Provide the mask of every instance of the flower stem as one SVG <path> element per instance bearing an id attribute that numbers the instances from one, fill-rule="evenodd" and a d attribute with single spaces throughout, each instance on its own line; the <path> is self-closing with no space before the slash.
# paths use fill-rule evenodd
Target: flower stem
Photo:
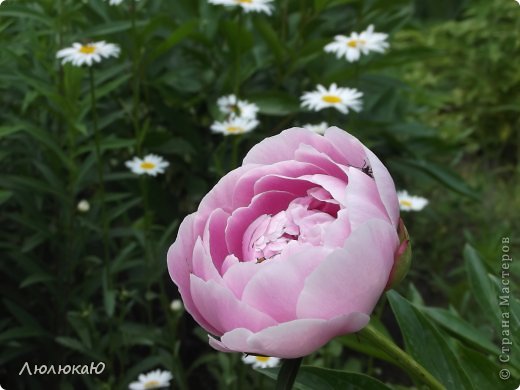
<path id="1" fill-rule="evenodd" d="M 291 390 L 295 381 L 298 372 L 303 359 L 304 358 L 298 358 L 294 359 L 289 359 L 283 360 L 282 366 L 278 374 L 278 376 L 275 390 Z"/>
<path id="2" fill-rule="evenodd" d="M 108 223 L 106 214 L 105 199 L 104 174 L 104 167 L 103 158 L 101 150 L 101 140 L 99 128 L 96 102 L 95 85 L 94 72 L 92 67 L 89 68 L 90 82 L 91 108 L 93 120 L 93 125 L 95 149 L 98 169 L 98 176 L 101 207 L 101 212 L 102 232 L 105 270 L 107 273 L 107 281 L 110 288 L 111 286 L 110 279 L 108 273 L 109 245 L 108 234 Z"/>
<path id="3" fill-rule="evenodd" d="M 357 334 L 367 339 L 382 350 L 392 358 L 393 358 L 400 367 L 410 375 L 428 385 L 431 390 L 443 390 L 446 388 L 424 368 L 409 355 L 371 325 L 368 325 Z"/>

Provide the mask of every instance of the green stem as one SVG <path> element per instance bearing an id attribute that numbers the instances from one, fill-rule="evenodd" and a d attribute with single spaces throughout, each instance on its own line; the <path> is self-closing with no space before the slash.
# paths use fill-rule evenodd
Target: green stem
<path id="1" fill-rule="evenodd" d="M 98 171 L 98 178 L 100 195 L 101 209 L 102 235 L 103 240 L 104 260 L 105 271 L 107 274 L 107 282 L 109 289 L 111 286 L 110 279 L 108 273 L 109 250 L 108 229 L 108 223 L 106 214 L 105 199 L 104 174 L 104 164 L 101 149 L 101 138 L 98 123 L 97 107 L 96 102 L 95 86 L 94 71 L 92 67 L 89 68 L 90 80 L 91 110 L 92 112 L 95 149 Z"/>
<path id="2" fill-rule="evenodd" d="M 237 97 L 240 95 L 240 84 L 241 74 L 240 76 L 241 70 L 241 48 L 237 45 L 235 56 L 235 79 L 234 92 Z M 243 12 L 239 10 L 238 13 L 238 18 L 237 22 L 238 26 L 238 36 L 242 36 L 243 24 Z"/>
<path id="3" fill-rule="evenodd" d="M 275 390 L 291 390 L 295 381 L 298 372 L 303 359 L 304 358 L 298 358 L 294 359 L 287 359 L 283 361 L 282 366 L 279 372 L 278 376 Z"/>
<path id="4" fill-rule="evenodd" d="M 136 0 L 132 0 L 130 4 L 131 28 L 132 40 L 133 44 L 132 51 L 132 71 L 133 75 L 132 86 L 132 119 L 134 130 L 136 137 L 136 152 L 139 156 L 141 153 L 141 147 L 143 139 L 144 138 L 141 130 L 140 121 L 140 115 L 139 111 L 140 107 L 140 71 L 139 48 L 139 38 L 137 35 L 136 23 L 137 9 Z"/>
<path id="5" fill-rule="evenodd" d="M 431 390 L 445 390 L 445 387 L 424 368 L 409 355 L 371 325 L 368 325 L 359 332 L 360 336 L 365 338 L 378 347 L 395 360 L 400 367 L 410 375 L 428 385 Z"/>

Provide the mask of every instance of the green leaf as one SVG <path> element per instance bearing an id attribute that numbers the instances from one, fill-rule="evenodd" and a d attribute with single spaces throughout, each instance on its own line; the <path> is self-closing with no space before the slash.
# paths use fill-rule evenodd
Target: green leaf
<path id="1" fill-rule="evenodd" d="M 469 375 L 469 377 L 475 389 L 510 390 L 514 388 L 513 383 L 514 379 L 508 380 L 499 380 L 498 377 L 501 367 L 493 361 L 481 354 L 473 350 L 459 344 L 457 347 L 457 351 L 459 358 L 459 362 L 463 368 Z M 493 357 L 497 356 L 494 353 Z"/>
<path id="2" fill-rule="evenodd" d="M 472 389 L 471 383 L 464 372 L 461 368 L 454 353 L 450 348 L 445 338 L 429 320 L 417 309 L 395 291 L 388 291 L 387 296 L 400 328 L 405 344 L 407 352 L 411 354 L 417 361 L 420 364 L 442 383 L 449 390 Z"/>
<path id="3" fill-rule="evenodd" d="M 0 190 L 0 205 L 1 205 L 7 201 L 11 198 L 13 194 L 12 191 Z"/>
<path id="4" fill-rule="evenodd" d="M 274 55 L 277 63 L 280 64 L 283 62 L 287 49 L 283 45 L 279 38 L 279 35 L 273 29 L 264 17 L 253 18 L 253 23 L 256 28 L 260 33 L 262 37 L 269 47 Z"/>
<path id="5" fill-rule="evenodd" d="M 495 344 L 488 339 L 487 335 L 479 330 L 469 323 L 464 320 L 456 314 L 445 309 L 437 308 L 429 308 L 425 307 L 420 310 L 426 314 L 437 323 L 444 328 L 457 336 L 490 353 L 496 356 L 499 352 Z"/>
<path id="6" fill-rule="evenodd" d="M 423 160 L 401 159 L 395 159 L 394 162 L 409 167 L 420 170 L 440 182 L 447 187 L 456 192 L 469 197 L 475 200 L 479 200 L 480 198 L 476 191 L 466 184 L 463 179 L 454 173 L 441 166 L 431 162 Z"/>
<path id="7" fill-rule="evenodd" d="M 24 288 L 30 286 L 34 284 L 41 283 L 51 282 L 56 280 L 55 276 L 47 273 L 38 273 L 36 274 L 32 274 L 25 278 L 20 284 L 20 288 Z"/>
<path id="8" fill-rule="evenodd" d="M 300 111 L 300 104 L 298 98 L 291 94 L 280 92 L 265 92 L 248 96 L 248 100 L 258 105 L 261 113 L 263 114 L 279 116 L 283 116 L 298 112 Z"/>
<path id="9" fill-rule="evenodd" d="M 163 41 L 152 50 L 149 54 L 145 56 L 146 63 L 150 63 L 160 56 L 164 54 L 191 34 L 195 31 L 199 24 L 197 20 L 191 20 L 186 22 L 181 25 L 170 34 L 170 36 Z"/>
<path id="10" fill-rule="evenodd" d="M 18 125 L 6 126 L 0 126 L 0 139 L 4 137 L 6 137 L 12 134 L 14 134 L 22 130 L 23 130 L 23 126 L 19 124 Z"/>
<path id="11" fill-rule="evenodd" d="M 77 333 L 81 340 L 82 344 L 89 348 L 93 347 L 92 346 L 91 338 L 90 333 L 89 326 L 87 322 L 86 318 L 79 313 L 73 312 L 68 312 L 67 317 L 68 321 Z"/>
<path id="12" fill-rule="evenodd" d="M 12 328 L 0 333 L 0 342 L 3 344 L 10 341 L 28 338 L 40 338 L 45 334 L 41 330 L 33 327 L 25 326 L 18 327 Z"/>
<path id="13" fill-rule="evenodd" d="M 310 366 L 302 366 L 299 371 L 295 383 L 295 388 L 302 390 L 389 390 L 390 388 L 378 380 L 366 375 L 357 373 L 322 368 Z M 273 379 L 277 378 L 278 369 L 259 369 L 258 371 Z"/>
<path id="14" fill-rule="evenodd" d="M 481 308 L 483 313 L 488 316 L 491 322 L 498 327 L 498 322 L 501 317 L 501 313 L 493 285 L 477 252 L 471 245 L 466 244 L 464 250 L 465 265 L 471 290 L 477 303 Z"/>

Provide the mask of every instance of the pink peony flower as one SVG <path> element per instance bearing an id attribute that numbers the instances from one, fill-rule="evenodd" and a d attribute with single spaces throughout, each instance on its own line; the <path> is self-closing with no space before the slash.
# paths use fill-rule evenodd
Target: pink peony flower
<path id="1" fill-rule="evenodd" d="M 208 341 L 216 350 L 288 358 L 302 357 L 313 352 L 338 335 L 359 331 L 369 322 L 369 316 L 394 274 L 401 278 L 403 273 L 397 270 L 396 259 L 402 257 L 408 246 L 408 240 L 399 218 L 399 205 L 393 180 L 381 161 L 354 137 L 340 129 L 332 127 L 322 136 L 305 129 L 293 128 L 266 139 L 253 147 L 244 160 L 243 165 L 223 177 L 201 202 L 197 211 L 185 218 L 180 227 L 177 238 L 168 251 L 168 266 L 171 277 L 178 287 L 187 310 L 202 327 L 211 334 Z"/>

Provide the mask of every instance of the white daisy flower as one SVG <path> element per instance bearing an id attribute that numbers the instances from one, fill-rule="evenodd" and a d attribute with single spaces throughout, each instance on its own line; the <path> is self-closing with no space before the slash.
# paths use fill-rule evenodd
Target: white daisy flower
<path id="1" fill-rule="evenodd" d="M 324 122 L 322 122 L 318 124 L 309 124 L 303 125 L 303 128 L 310 130 L 318 134 L 322 134 L 322 136 L 329 127 L 328 123 Z"/>
<path id="2" fill-rule="evenodd" d="M 169 162 L 165 161 L 162 157 L 154 154 L 149 154 L 142 159 L 138 157 L 134 157 L 132 160 L 126 161 L 125 165 L 135 174 L 139 175 L 146 174 L 153 176 L 164 173 L 165 169 L 169 166 Z"/>
<path id="3" fill-rule="evenodd" d="M 334 41 L 326 45 L 324 48 L 325 52 L 335 53 L 338 58 L 345 57 L 347 61 L 352 62 L 358 61 L 361 55 L 361 54 L 366 55 L 373 51 L 376 52 L 383 53 L 389 46 L 388 42 L 386 42 L 388 35 L 383 33 L 378 33 L 374 32 L 374 26 L 370 25 L 366 30 L 360 33 L 353 32 L 350 36 L 339 35 L 335 36 Z"/>
<path id="4" fill-rule="evenodd" d="M 129 388 L 131 390 L 142 390 L 164 388 L 170 386 L 170 382 L 173 378 L 172 374 L 168 371 L 162 371 L 158 369 L 150 372 L 146 374 L 139 374 L 138 381 L 130 383 Z"/>
<path id="5" fill-rule="evenodd" d="M 91 66 L 96 62 L 100 62 L 103 58 L 118 57 L 120 52 L 119 46 L 103 41 L 93 42 L 86 44 L 75 43 L 70 47 L 58 51 L 56 56 L 58 59 L 62 58 L 62 64 L 70 63 L 75 66 L 81 66 L 85 64 Z"/>
<path id="6" fill-rule="evenodd" d="M 237 135 L 245 133 L 250 132 L 258 126 L 259 122 L 255 119 L 247 119 L 239 117 L 233 117 L 229 119 L 221 122 L 216 120 L 211 126 L 211 130 L 216 133 L 221 133 L 225 135 Z"/>
<path id="7" fill-rule="evenodd" d="M 404 191 L 398 191 L 397 196 L 398 194 L 398 199 L 400 207 L 400 210 L 405 211 L 421 211 L 429 202 L 427 199 L 422 197 L 409 195 L 407 191 L 403 190 Z"/>
<path id="8" fill-rule="evenodd" d="M 176 299 L 172 301 L 170 305 L 171 310 L 175 312 L 175 311 L 179 311 L 182 310 L 183 306 L 183 304 L 181 300 L 180 299 Z"/>
<path id="9" fill-rule="evenodd" d="M 262 356 L 248 355 L 243 355 L 242 357 L 242 361 L 247 364 L 251 364 L 253 368 L 266 368 L 277 367 L 280 362 L 280 358 Z"/>
<path id="10" fill-rule="evenodd" d="M 240 117 L 246 119 L 256 119 L 259 108 L 257 105 L 246 100 L 239 100 L 236 96 L 232 94 L 232 95 L 223 96 L 217 100 L 217 104 L 221 112 L 228 115 L 232 117 Z"/>
<path id="11" fill-rule="evenodd" d="M 312 110 L 317 111 L 330 107 L 333 107 L 342 113 L 347 114 L 350 109 L 358 112 L 361 111 L 362 105 L 361 98 L 364 94 L 356 89 L 339 87 L 334 82 L 327 90 L 323 85 L 318 85 L 316 91 L 306 92 L 301 96 L 302 104 L 301 102 L 302 107 L 307 107 Z"/>
<path id="12" fill-rule="evenodd" d="M 121 4 L 124 0 L 107 0 L 109 1 L 109 4 L 112 5 L 117 5 Z M 140 0 L 135 0 L 138 1 Z M 106 1 L 108 1 L 106 0 L 104 0 Z"/>
<path id="13" fill-rule="evenodd" d="M 80 212 L 85 213 L 89 211 L 90 209 L 90 205 L 88 201 L 83 199 L 84 200 L 80 200 L 77 205 L 77 210 Z"/>
<path id="14" fill-rule="evenodd" d="M 271 15 L 273 8 L 272 4 L 273 0 L 209 0 L 209 3 L 217 5 L 222 5 L 230 7 L 234 7 L 237 6 L 241 7 L 244 12 L 263 12 L 269 15 Z"/>

